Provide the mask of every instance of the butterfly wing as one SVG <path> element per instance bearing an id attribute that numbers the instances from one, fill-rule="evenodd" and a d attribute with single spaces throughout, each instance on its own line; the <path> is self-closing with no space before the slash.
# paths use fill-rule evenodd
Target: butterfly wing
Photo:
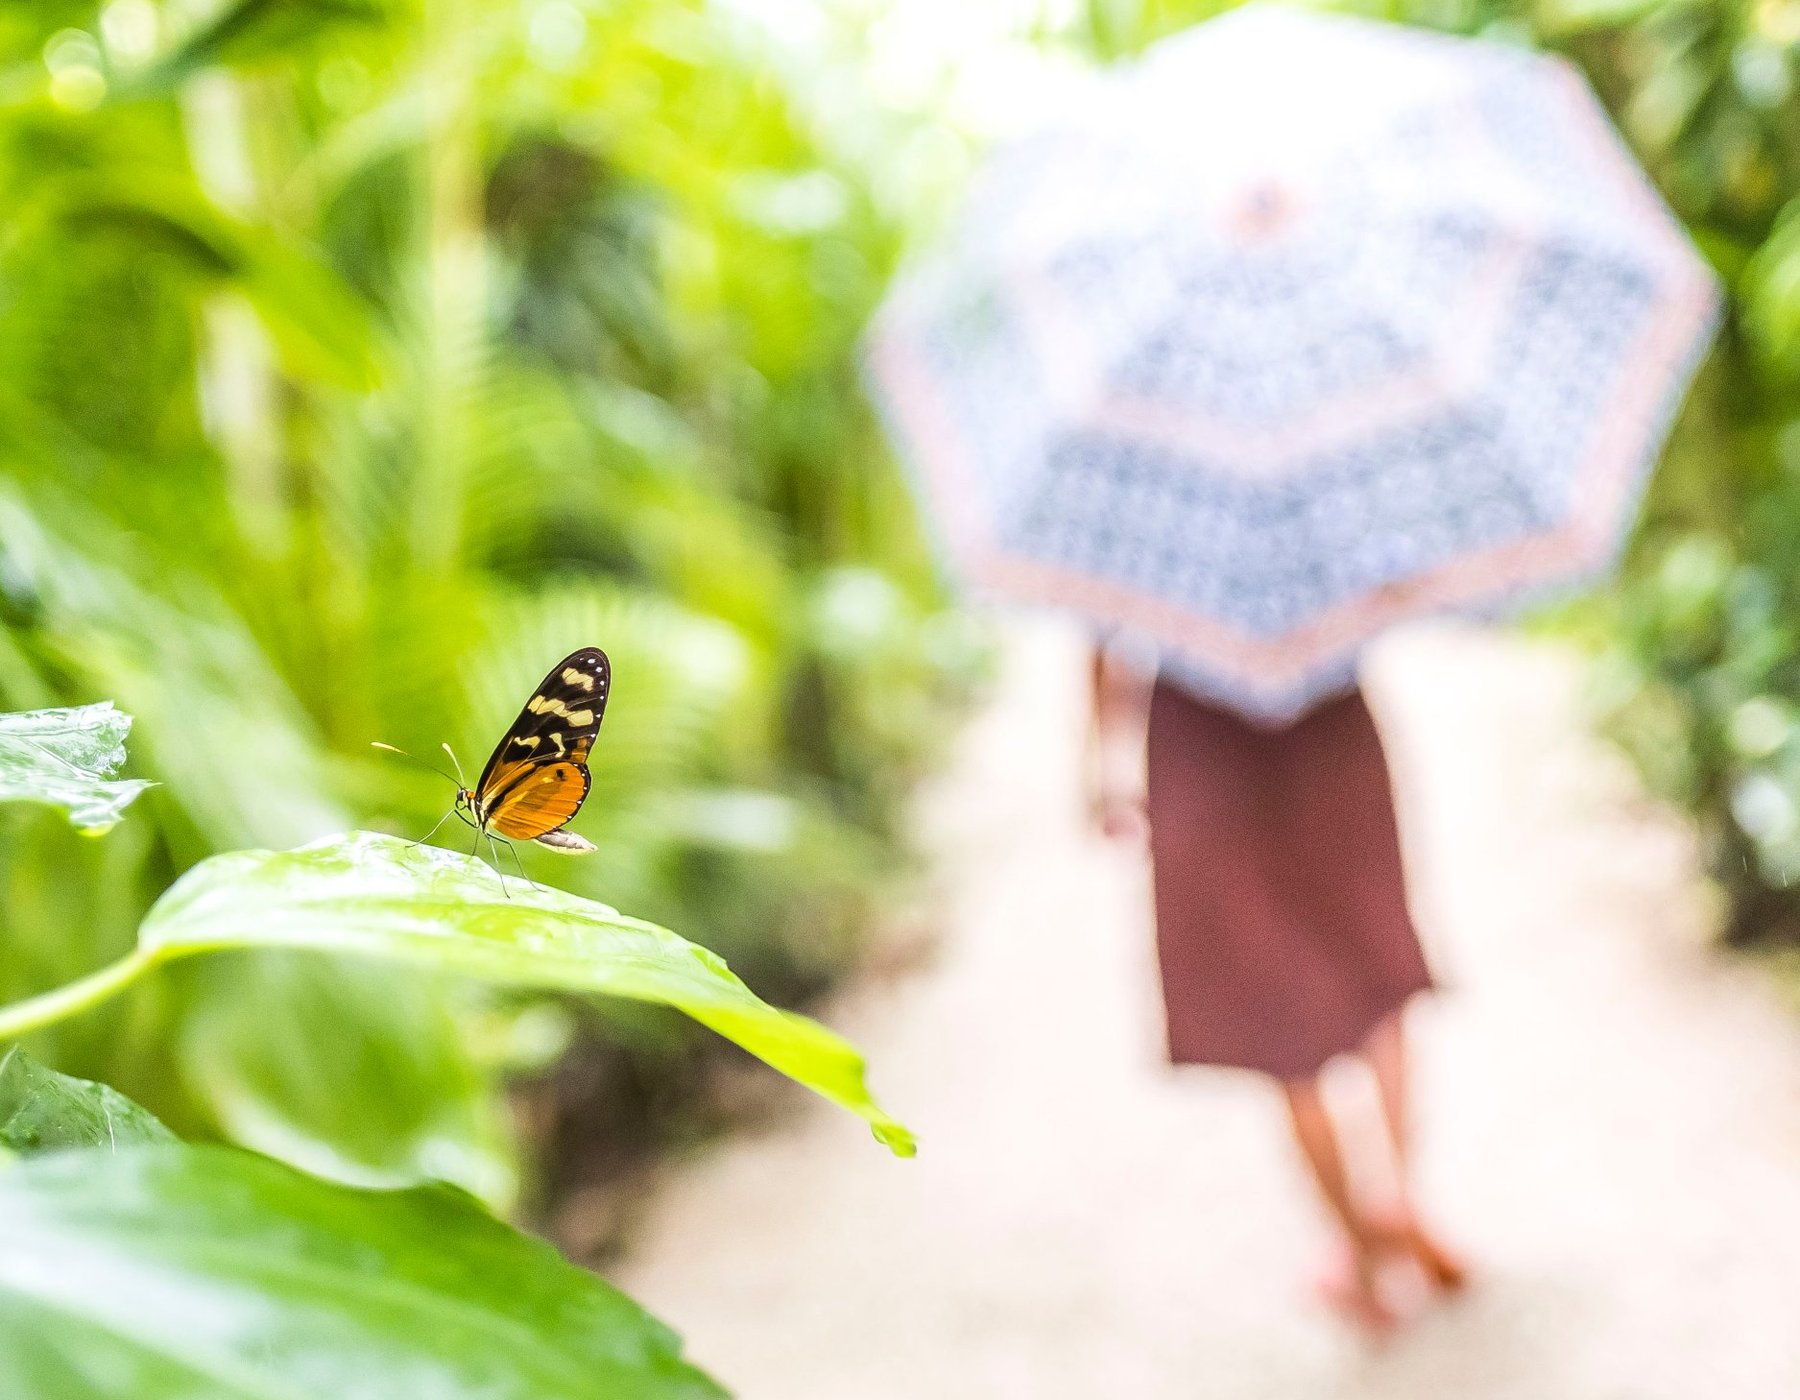
<path id="1" fill-rule="evenodd" d="M 577 813 L 591 783 L 585 763 L 601 723 L 610 686 L 610 662 L 602 650 L 590 647 L 575 652 L 551 669 L 497 745 L 473 791 L 479 819 L 500 834 L 515 839 L 535 839 L 563 825 Z"/>
<path id="2" fill-rule="evenodd" d="M 586 767 L 573 763 L 559 762 L 538 766 L 506 791 L 488 811 L 488 825 L 499 834 L 512 839 L 535 840 L 557 830 L 575 815 L 589 790 L 590 778 Z"/>

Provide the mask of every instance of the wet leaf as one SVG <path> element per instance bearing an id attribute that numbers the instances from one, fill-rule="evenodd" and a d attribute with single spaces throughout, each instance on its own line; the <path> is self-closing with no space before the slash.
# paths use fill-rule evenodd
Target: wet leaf
<path id="1" fill-rule="evenodd" d="M 141 780 L 117 780 L 109 778 L 125 761 L 124 743 L 132 718 L 116 710 L 109 701 L 80 707 L 0 714 L 0 800 L 31 801 L 63 808 L 72 824 L 84 830 L 102 831 L 119 821 L 124 809 L 150 784 Z"/>
<path id="2" fill-rule="evenodd" d="M 21 1155 L 67 1148 L 95 1148 L 113 1151 L 132 1146 L 173 1142 L 173 1134 L 151 1114 L 109 1086 L 57 1073 L 39 1064 L 18 1047 L 0 1053 L 0 1147 Z"/>
<path id="3" fill-rule="evenodd" d="M 502 984 L 611 995 L 673 1006 L 722 1034 L 790 1077 L 864 1118 L 882 1142 L 902 1156 L 914 1150 L 910 1134 L 880 1109 L 866 1090 L 862 1058 L 848 1043 L 812 1021 L 771 1007 L 755 996 L 716 955 L 664 929 L 562 891 L 510 879 L 504 889 L 494 868 L 457 853 L 357 831 L 286 852 L 250 851 L 217 856 L 197 865 L 160 899 L 140 928 L 141 954 L 153 960 L 233 948 L 289 948 L 381 958 Z"/>

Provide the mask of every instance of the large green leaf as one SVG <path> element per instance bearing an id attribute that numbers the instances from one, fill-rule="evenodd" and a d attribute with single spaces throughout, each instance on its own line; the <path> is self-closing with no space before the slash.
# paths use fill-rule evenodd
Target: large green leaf
<path id="1" fill-rule="evenodd" d="M 71 709 L 50 709 L 0 715 L 0 800 L 34 801 L 62 808 L 76 827 L 100 832 L 118 822 L 126 806 L 150 785 L 143 780 L 114 780 L 110 776 L 125 760 L 124 742 L 131 726 L 130 717 L 115 710 L 110 701 Z"/>
<path id="2" fill-rule="evenodd" d="M 23 1154 L 66 1148 L 103 1148 L 110 1151 L 126 1146 L 172 1142 L 174 1136 L 152 1115 L 109 1086 L 51 1071 L 30 1058 L 23 1050 L 14 1047 L 0 1054 L 0 1148 Z"/>
<path id="3" fill-rule="evenodd" d="M 678 1339 L 623 1295 L 487 1215 L 463 1194 L 442 1186 L 380 1194 L 321 1182 L 275 1162 L 233 1149 L 171 1146 L 115 1155 L 56 1153 L 0 1171 L 0 1394 L 11 1400 L 538 1400 L 713 1400 L 723 1392 L 680 1357 Z"/>
<path id="4" fill-rule="evenodd" d="M 612 995 L 674 1006 L 727 1037 L 779 1070 L 867 1120 L 879 1139 L 902 1156 L 913 1151 L 911 1135 L 877 1106 L 865 1087 L 862 1060 L 852 1047 L 824 1027 L 761 1002 L 714 954 L 659 927 L 562 891 L 512 880 L 504 887 L 496 870 L 464 855 L 373 833 L 353 832 L 286 852 L 248 851 L 213 857 L 192 869 L 158 901 L 140 928 L 140 955 L 152 961 L 206 951 L 241 948 L 293 948 L 385 958 L 498 983 Z"/>
<path id="5" fill-rule="evenodd" d="M 460 1186 L 503 1213 L 517 1201 L 517 1168 L 494 1073 L 478 1062 L 454 1014 L 456 1002 L 442 980 L 353 958 L 266 952 L 218 960 L 194 979 L 175 1050 L 184 1080 L 228 1139 L 319 1175 L 354 1185 L 391 1188 L 429 1179 Z"/>

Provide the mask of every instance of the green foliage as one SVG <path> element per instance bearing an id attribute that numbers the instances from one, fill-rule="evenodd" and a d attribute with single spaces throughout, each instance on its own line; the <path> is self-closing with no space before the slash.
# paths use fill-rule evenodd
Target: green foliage
<path id="1" fill-rule="evenodd" d="M 678 1339 L 616 1290 L 486 1215 L 472 1200 L 444 1186 L 380 1194 L 327 1183 L 247 1152 L 219 1147 L 174 1146 L 47 1156 L 0 1172 L 0 1392 L 19 1400 L 257 1400 L 277 1394 L 297 1400 L 560 1400 L 573 1395 L 628 1396 L 635 1400 L 713 1400 L 725 1393 L 680 1357 Z"/>
<path id="2" fill-rule="evenodd" d="M 78 708 L 0 714 L 0 801 L 33 801 L 60 808 L 78 829 L 100 833 L 111 827 L 148 784 L 141 780 L 115 780 L 108 777 L 124 763 L 124 742 L 131 720 L 106 702 Z"/>
<path id="3" fill-rule="evenodd" d="M 682 1359 L 678 1339 L 617 1291 L 491 1218 L 463 1194 L 444 1186 L 383 1193 L 332 1185 L 241 1150 L 180 1145 L 150 1114 L 106 1086 L 57 1075 L 13 1051 L 0 1064 L 0 1145 L 32 1160 L 0 1165 L 0 1391 L 13 1400 L 261 1400 L 275 1393 L 298 1400 L 386 1400 L 399 1393 L 425 1400 L 535 1400 L 590 1394 L 661 1400 L 715 1400 L 724 1392 Z"/>
<path id="4" fill-rule="evenodd" d="M 153 908 L 140 929 L 139 950 L 152 961 L 223 949 L 282 948 L 357 954 L 496 983 L 614 996 L 676 1007 L 806 1085 L 868 1119 L 883 1142 L 910 1155 L 910 1136 L 876 1107 L 864 1089 L 862 1060 L 846 1043 L 809 1020 L 773 1009 L 754 996 L 717 955 L 655 925 L 548 886 L 502 884 L 502 874 L 472 857 L 370 833 L 353 833 L 288 852 L 240 852 L 213 857 L 188 872 Z"/>
<path id="5" fill-rule="evenodd" d="M 494 1095 L 494 1078 L 462 1023 L 481 1011 L 483 992 L 425 971 L 398 981 L 379 963 L 297 954 L 235 955 L 182 969 L 187 1001 L 170 1054 L 177 1071 L 231 1140 L 323 1176 L 358 1185 L 394 1187 L 426 1177 L 457 1183 L 497 1208 L 515 1204 L 521 1190 L 511 1126 Z"/>
<path id="6" fill-rule="evenodd" d="M 134 1146 L 172 1142 L 175 1136 L 149 1113 L 107 1085 L 57 1074 L 36 1063 L 16 1045 L 0 1055 L 0 1148 L 24 1156 L 44 1151 L 83 1148 L 115 1151 Z"/>
<path id="7" fill-rule="evenodd" d="M 0 1392 L 17 1400 L 108 1400 L 118 1396 L 242 1400 L 412 1396 L 500 1400 L 591 1394 L 661 1400 L 706 1400 L 724 1393 L 680 1357 L 680 1341 L 617 1292 L 489 1216 L 469 1197 L 447 1185 L 385 1194 L 329 1183 L 243 1150 L 178 1145 L 169 1128 L 110 1086 L 49 1071 L 14 1045 L 0 1056 Z M 152 907 L 133 952 L 114 966 L 0 1010 L 0 1040 L 77 1016 L 165 962 L 202 953 L 269 949 L 393 960 L 427 973 L 620 997 L 677 1007 L 866 1119 L 896 1154 L 911 1155 L 912 1138 L 868 1098 L 857 1053 L 817 1025 L 763 1004 L 709 951 L 597 903 L 529 883 L 513 896 L 497 872 L 470 857 L 364 832 L 284 853 L 252 851 L 216 856 L 191 869 Z M 117 737 L 105 751 L 109 766 L 124 761 Z M 128 720 L 106 720 L 120 736 Z M 340 1098 L 332 1084 L 316 1100 Z"/>
<path id="8" fill-rule="evenodd" d="M 877 1108 L 864 1086 L 862 1060 L 847 1043 L 809 1020 L 771 1008 L 751 993 L 718 956 L 657 926 L 554 888 L 528 884 L 506 889 L 499 872 L 472 857 L 360 831 L 287 852 L 243 851 L 212 857 L 190 870 L 153 906 L 140 929 L 135 951 L 117 967 L 0 1011 L 0 1039 L 72 1014 L 163 963 L 203 953 L 266 949 L 357 955 L 502 985 L 606 995 L 674 1007 L 869 1122 L 878 1139 L 902 1156 L 914 1151 L 909 1133 Z"/>
<path id="9" fill-rule="evenodd" d="M 580 828 L 600 849 L 581 863 L 528 851 L 530 876 L 694 932 L 772 994 L 815 988 L 841 967 L 905 863 L 900 805 L 952 716 L 970 653 L 937 597 L 904 493 L 857 390 L 854 345 L 900 244 L 874 123 L 851 154 L 741 20 L 700 0 L 154 3 L 67 3 L 10 7 L 0 29 L 0 192 L 9 221 L 0 249 L 0 709 L 73 705 L 110 695 L 135 717 L 139 772 L 159 783 L 104 846 L 78 841 L 46 814 L 0 813 L 0 1000 L 37 993 L 127 953 L 149 903 L 178 873 L 221 850 L 292 847 L 356 825 L 420 834 L 448 803 L 444 785 L 368 749 L 375 738 L 428 754 L 444 739 L 476 765 L 550 660 L 583 643 L 608 647 L 617 679 Z M 189 968 L 33 1041 L 52 1063 L 117 1082 L 186 1133 L 231 1137 L 358 1183 L 442 1176 L 504 1201 L 519 1168 L 500 1093 L 515 1064 L 493 1022 L 536 1015 L 531 996 L 489 994 L 364 963 L 247 954 Z M 873 580 L 882 601 L 854 647 L 819 632 L 847 580 Z M 330 1096 L 293 1069 L 301 1045 Z"/>
<path id="10" fill-rule="evenodd" d="M 1546 35 L 1585 67 L 1654 178 L 1726 282 L 1730 299 L 1723 331 L 1668 450 L 1623 580 L 1599 603 L 1593 623 L 1605 647 L 1596 686 L 1604 720 L 1655 787 L 1698 818 L 1712 872 L 1731 897 L 1733 934 L 1746 937 L 1774 931 L 1800 911 L 1793 889 L 1800 876 L 1800 635 L 1794 624 L 1800 602 L 1800 241 L 1795 238 L 1794 211 L 1800 208 L 1800 96 L 1793 81 L 1800 6 L 1732 1 L 1704 5 L 1644 4 L 1570 17 Z"/>

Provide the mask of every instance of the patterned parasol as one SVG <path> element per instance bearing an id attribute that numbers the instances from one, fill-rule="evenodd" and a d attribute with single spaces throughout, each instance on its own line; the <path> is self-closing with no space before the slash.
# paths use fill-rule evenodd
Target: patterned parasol
<path id="1" fill-rule="evenodd" d="M 1065 119 L 1004 146 L 990 159 L 949 239 L 901 278 L 874 325 L 868 355 L 877 398 L 921 485 L 955 566 L 981 592 L 1075 609 L 1101 627 L 1146 633 L 1178 680 L 1257 719 L 1278 723 L 1352 682 L 1360 647 L 1390 624 L 1429 611 L 1494 615 L 1612 564 L 1672 415 L 1718 315 L 1716 285 L 1574 71 L 1562 61 L 1491 44 L 1259 5 L 1169 39 Z"/>

